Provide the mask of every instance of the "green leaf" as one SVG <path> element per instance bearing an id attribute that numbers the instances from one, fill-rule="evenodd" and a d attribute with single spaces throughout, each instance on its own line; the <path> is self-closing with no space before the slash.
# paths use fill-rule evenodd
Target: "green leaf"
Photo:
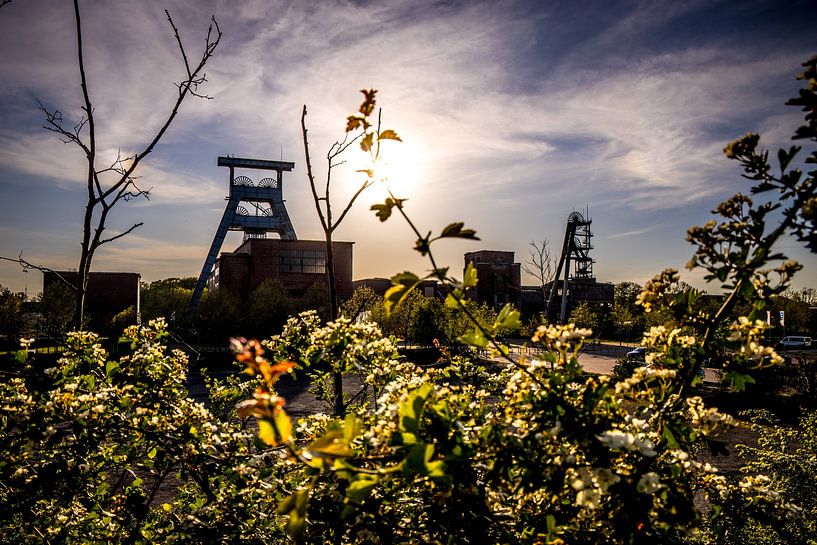
<path id="1" fill-rule="evenodd" d="M 661 435 L 666 442 L 668 449 L 676 449 L 680 448 L 679 444 L 676 438 L 669 425 L 665 425 L 663 429 Z"/>
<path id="2" fill-rule="evenodd" d="M 423 256 L 428 254 L 430 250 L 430 240 L 431 232 L 429 232 L 427 236 L 419 238 L 415 241 L 415 245 L 414 249 L 419 252 Z"/>
<path id="3" fill-rule="evenodd" d="M 390 129 L 387 129 L 380 132 L 378 136 L 378 140 L 394 140 L 402 142 L 401 138 L 398 135 L 395 131 Z"/>
<path id="4" fill-rule="evenodd" d="M 115 361 L 110 361 L 106 363 L 105 372 L 106 370 L 106 376 L 110 377 L 113 372 L 114 371 L 119 369 L 119 363 Z"/>
<path id="5" fill-rule="evenodd" d="M 258 423 L 259 429 L 258 436 L 265 444 L 273 446 L 277 445 L 277 439 L 275 431 L 273 425 L 269 421 L 265 420 L 259 420 Z"/>
<path id="6" fill-rule="evenodd" d="M 391 280 L 393 286 L 387 290 L 384 296 L 384 306 L 387 314 L 390 314 L 393 308 L 405 299 L 405 298 L 422 280 L 413 273 L 407 271 L 394 276 Z"/>
<path id="7" fill-rule="evenodd" d="M 354 414 L 348 414 L 345 419 L 343 429 L 343 433 L 344 441 L 349 444 L 358 436 L 360 435 L 362 428 L 362 420 Z"/>
<path id="8" fill-rule="evenodd" d="M 427 476 L 432 478 L 439 479 L 446 477 L 446 464 L 442 461 L 431 461 L 434 453 L 434 446 L 429 444 L 419 443 L 411 447 L 404 461 L 404 471 Z"/>
<path id="9" fill-rule="evenodd" d="M 394 207 L 399 207 L 408 199 L 395 199 L 388 197 L 383 204 L 375 204 L 370 207 L 371 210 L 376 211 L 376 215 L 380 220 L 382 222 L 386 221 L 391 215 Z"/>
<path id="10" fill-rule="evenodd" d="M 747 383 L 753 384 L 756 382 L 754 378 L 747 374 L 732 370 L 725 373 L 724 378 L 729 381 L 732 387 L 733 388 L 738 391 L 743 391 Z"/>
<path id="11" fill-rule="evenodd" d="M 505 329 L 518 330 L 521 326 L 520 317 L 520 313 L 514 309 L 511 304 L 506 304 L 501 310 L 493 326 L 495 330 L 500 329 Z"/>
<path id="12" fill-rule="evenodd" d="M 461 238 L 475 240 L 481 240 L 476 236 L 476 232 L 472 229 L 463 229 L 464 223 L 462 222 L 456 222 L 450 224 L 444 228 L 439 238 Z"/>
<path id="13" fill-rule="evenodd" d="M 467 345 L 472 346 L 483 349 L 487 348 L 489 344 L 489 339 L 487 339 L 479 329 L 474 329 L 459 337 L 458 340 L 463 343 Z"/>
<path id="14" fill-rule="evenodd" d="M 382 222 L 386 221 L 390 216 L 392 211 L 392 207 L 387 204 L 375 204 L 370 207 L 370 210 L 375 211 L 377 216 L 380 220 Z"/>
<path id="15" fill-rule="evenodd" d="M 464 295 L 461 290 L 455 288 L 451 293 L 447 294 L 445 301 L 445 306 L 453 309 L 457 309 L 461 306 L 459 301 L 463 299 Z"/>
<path id="16" fill-rule="evenodd" d="M 477 276 L 477 271 L 472 262 L 469 262 L 464 273 L 462 285 L 463 289 L 467 289 L 472 288 L 477 286 L 478 279 Z"/>
<path id="17" fill-rule="evenodd" d="M 369 474 L 357 474 L 347 488 L 346 493 L 346 498 L 351 502 L 361 504 L 370 494 L 379 481 L 378 476 Z"/>
<path id="18" fill-rule="evenodd" d="M 434 386 L 426 383 L 409 393 L 406 401 L 402 403 L 398 409 L 398 423 L 400 432 L 413 434 L 416 437 L 419 433 L 419 425 L 425 403 Z"/>
<path id="19" fill-rule="evenodd" d="M 289 442 L 292 436 L 292 425 L 291 420 L 284 410 L 280 409 L 273 412 L 273 419 L 280 438 L 281 442 Z"/>
<path id="20" fill-rule="evenodd" d="M 438 268 L 433 270 L 432 272 L 433 276 L 435 276 L 440 280 L 444 282 L 446 278 L 449 270 L 449 267 L 440 267 Z"/>
<path id="21" fill-rule="evenodd" d="M 155 446 L 154 448 L 150 450 L 147 454 L 147 455 L 149 459 L 153 459 L 156 457 L 157 453 L 157 449 Z"/>
<path id="22" fill-rule="evenodd" d="M 304 489 L 296 492 L 281 502 L 277 509 L 277 513 L 283 515 L 288 514 L 287 530 L 297 543 L 303 543 L 306 512 L 309 498 L 309 489 Z"/>

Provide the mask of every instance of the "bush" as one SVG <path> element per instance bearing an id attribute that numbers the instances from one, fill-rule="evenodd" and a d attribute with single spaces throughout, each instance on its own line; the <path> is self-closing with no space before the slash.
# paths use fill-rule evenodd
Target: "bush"
<path id="1" fill-rule="evenodd" d="M 618 358 L 611 372 L 611 376 L 614 381 L 620 381 L 625 379 L 631 377 L 636 369 L 644 365 L 644 361 L 629 358 L 629 357 L 625 355 Z"/>
<path id="2" fill-rule="evenodd" d="M 702 363 L 716 353 L 733 388 L 743 388 L 756 371 L 783 361 L 773 348 L 763 345 L 764 315 L 771 298 L 785 291 L 798 266 L 773 250 L 784 233 L 817 250 L 815 183 L 787 166 L 800 149 L 780 150 L 778 177 L 752 134 L 727 145 L 726 155 L 740 162 L 757 195 L 775 189 L 775 204 L 758 203 L 738 194 L 715 209 L 720 218 L 688 232 L 696 248 L 689 268 L 700 267 L 728 293 L 716 308 L 698 290 L 682 288 L 677 271 L 665 270 L 646 284 L 637 299 L 652 326 L 642 337 L 649 363 L 617 381 L 584 373 L 576 358 L 591 331 L 571 325 L 538 325 L 530 340 L 539 351 L 534 359 L 514 359 L 498 337 L 520 327 L 519 313 L 509 306 L 488 315 L 464 297 L 478 282 L 471 266 L 458 281 L 434 260 L 435 242 L 445 238 L 476 239 L 475 232 L 457 221 L 438 232 L 418 230 L 395 195 L 373 207 L 383 222 L 396 210 L 416 236 L 415 249 L 430 260 L 431 270 L 424 278 L 407 271 L 395 276 L 383 304 L 385 313 L 396 311 L 425 278 L 447 284 L 446 310 L 456 310 L 469 324 L 456 338 L 471 348 L 492 353 L 506 365 L 490 376 L 473 367 L 474 357 L 446 357 L 437 368 L 422 368 L 399 357 L 394 342 L 373 325 L 341 319 L 324 325 L 313 312 L 289 319 L 282 334 L 266 342 L 233 342 L 250 381 L 210 381 L 217 406 L 224 408 L 243 391 L 247 398 L 238 404 L 237 421 L 218 417 L 185 396 L 183 355 L 162 348 L 163 323 L 128 330 L 134 353 L 110 362 L 91 333 L 71 334 L 68 351 L 57 368 L 46 372 L 28 364 L 0 388 L 0 501 L 8 516 L 0 522 L 0 535 L 15 542 L 282 542 L 285 534 L 299 543 L 479 543 L 568 544 L 732 543 L 737 535 L 755 543 L 781 538 L 803 543 L 814 536 L 814 420 L 805 419 L 802 430 L 778 431 L 761 440 L 739 481 L 694 457 L 734 421 L 693 395 Z M 301 367 L 325 384 L 329 374 L 358 373 L 376 399 L 352 406 L 344 419 L 315 415 L 293 423 L 276 388 L 279 377 Z M 373 123 L 374 91 L 367 91 L 363 107 L 347 121 L 350 128 L 364 127 L 361 146 L 372 153 L 373 143 L 398 137 Z M 809 86 L 793 104 L 817 108 L 817 57 L 805 65 Z M 178 492 L 159 505 L 157 493 L 172 474 L 177 474 Z M 811 113 L 796 135 L 817 140 L 817 118 Z M 251 416 L 258 422 L 255 442 L 242 425 Z M 797 525 L 777 531 L 773 525 L 795 520 Z M 737 308 L 747 308 L 747 315 L 731 319 Z"/>
<path id="3" fill-rule="evenodd" d="M 160 342 L 165 330 L 163 321 L 155 321 L 143 329 L 129 328 L 126 333 L 133 346 L 132 354 L 110 361 L 93 333 L 70 333 L 66 341 L 68 348 L 56 367 L 44 369 L 28 358 L 18 363 L 14 378 L 0 384 L 0 502 L 5 516 L 0 517 L 0 539 L 5 543 L 130 543 L 167 542 L 220 543 L 239 540 L 243 543 L 263 543 L 283 537 L 273 513 L 276 500 L 266 492 L 276 467 L 256 464 L 251 432 L 216 420 L 203 405 L 186 398 L 186 358 L 179 351 L 168 354 Z M 246 511 L 247 503 L 255 505 L 255 510 Z"/>

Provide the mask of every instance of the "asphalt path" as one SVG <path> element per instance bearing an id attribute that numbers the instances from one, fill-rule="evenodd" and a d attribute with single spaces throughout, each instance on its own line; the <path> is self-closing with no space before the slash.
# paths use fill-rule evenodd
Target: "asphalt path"
<path id="1" fill-rule="evenodd" d="M 584 353 L 579 356 L 578 360 L 583 369 L 587 372 L 598 374 L 608 375 L 612 374 L 612 370 L 616 362 L 617 357 Z M 720 384 L 720 373 L 718 369 L 705 369 L 704 383 Z"/>
<path id="2" fill-rule="evenodd" d="M 626 354 L 633 347 L 627 346 L 605 344 L 590 347 L 579 355 L 578 360 L 582 367 L 586 372 L 605 375 L 610 375 L 615 365 L 618 358 Z M 720 370 L 707 368 L 705 371 L 704 382 L 715 385 L 720 384 Z M 530 358 L 534 354 L 529 352 L 521 345 L 512 345 L 512 352 L 514 355 L 519 354 L 527 354 Z"/>

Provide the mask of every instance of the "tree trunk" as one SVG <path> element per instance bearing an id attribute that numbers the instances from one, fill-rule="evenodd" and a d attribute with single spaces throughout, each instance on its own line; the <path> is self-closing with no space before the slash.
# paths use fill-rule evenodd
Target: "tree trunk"
<path id="1" fill-rule="evenodd" d="M 89 198 L 86 208 L 83 220 L 83 237 L 81 245 L 81 253 L 77 272 L 75 308 L 72 320 L 73 330 L 81 330 L 84 328 L 85 316 L 85 303 L 90 271 L 90 267 L 93 256 L 91 237 L 94 201 L 92 181 L 92 173 L 89 172 Z"/>
<path id="2" fill-rule="evenodd" d="M 335 321 L 338 317 L 338 309 L 339 309 L 335 278 L 332 236 L 331 230 L 325 231 L 326 247 L 326 262 L 328 283 L 330 310 L 330 320 Z M 346 409 L 343 396 L 343 375 L 341 371 L 337 370 L 333 370 L 333 386 L 334 394 L 333 407 L 335 415 L 342 418 L 346 417 Z"/>

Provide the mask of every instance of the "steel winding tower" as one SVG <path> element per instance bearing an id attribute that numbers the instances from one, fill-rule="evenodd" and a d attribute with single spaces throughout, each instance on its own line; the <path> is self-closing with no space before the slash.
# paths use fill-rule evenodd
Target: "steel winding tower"
<path id="1" fill-rule="evenodd" d="M 218 157 L 218 166 L 225 166 L 229 168 L 229 194 L 226 207 L 212 243 L 191 299 L 190 307 L 196 309 L 228 231 L 243 231 L 245 240 L 252 238 L 266 238 L 267 233 L 277 233 L 281 239 L 296 241 L 297 237 L 285 207 L 282 190 L 283 172 L 293 170 L 295 163 L 230 157 Z M 236 168 L 275 171 L 275 176 L 262 178 L 255 186 L 249 177 L 243 175 L 235 176 Z"/>
<path id="2" fill-rule="evenodd" d="M 592 219 L 585 219 L 580 212 L 574 211 L 568 217 L 564 241 L 560 259 L 554 279 L 551 285 L 546 308 L 550 310 L 557 292 L 563 271 L 561 302 L 559 316 L 560 323 L 565 323 L 567 312 L 567 300 L 570 282 L 595 282 L 593 270 L 594 260 L 590 257 L 589 252 L 593 247 L 591 241 L 593 235 L 590 229 Z M 570 271 L 571 261 L 574 265 L 574 271 L 571 277 Z"/>

